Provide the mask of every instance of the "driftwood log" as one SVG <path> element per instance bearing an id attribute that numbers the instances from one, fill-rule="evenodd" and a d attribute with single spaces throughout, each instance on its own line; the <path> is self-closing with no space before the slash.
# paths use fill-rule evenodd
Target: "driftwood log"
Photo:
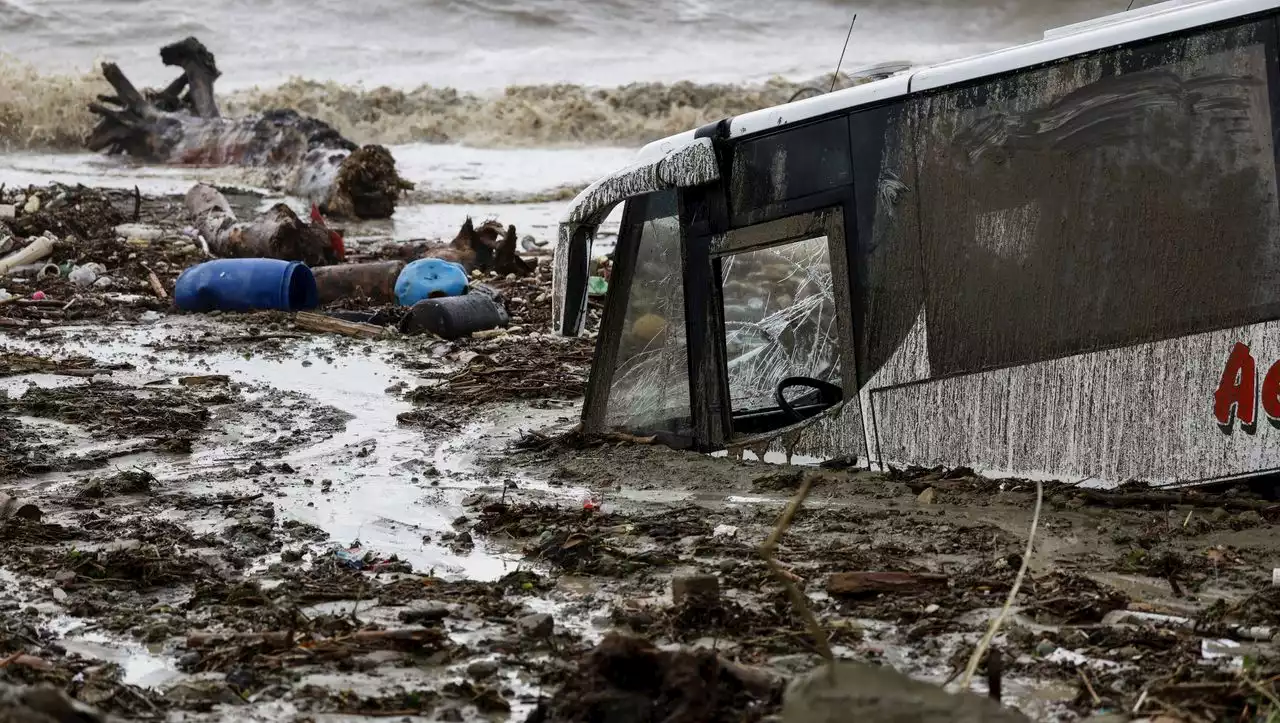
<path id="1" fill-rule="evenodd" d="M 207 184 L 196 184 L 188 192 L 183 203 L 195 227 L 207 244 L 211 255 L 232 258 L 270 258 L 303 262 L 310 266 L 322 266 L 342 262 L 344 251 L 341 238 L 336 232 L 326 228 L 319 219 L 309 224 L 300 219 L 285 203 L 278 203 L 251 221 L 239 221 L 221 192 Z"/>
<path id="2" fill-rule="evenodd" d="M 113 62 L 103 64 L 103 75 L 115 92 L 89 104 L 89 110 L 102 118 L 85 140 L 89 150 L 128 155 L 143 161 L 182 165 L 238 165 L 281 170 L 276 189 L 314 203 L 327 215 L 352 218 L 390 218 L 402 191 L 413 186 L 399 177 L 391 153 L 381 145 L 359 146 L 322 121 L 288 109 L 271 110 L 232 120 L 221 115 L 212 89 L 219 74 L 213 56 L 194 36 L 160 49 L 163 63 L 183 68 L 183 75 L 161 91 L 139 91 Z"/>

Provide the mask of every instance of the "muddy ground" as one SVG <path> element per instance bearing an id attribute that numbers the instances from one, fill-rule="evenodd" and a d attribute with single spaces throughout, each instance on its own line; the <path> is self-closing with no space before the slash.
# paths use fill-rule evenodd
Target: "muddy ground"
<path id="1" fill-rule="evenodd" d="M 573 434 L 593 342 L 549 336 L 549 258 L 531 279 L 488 279 L 502 289 L 518 322 L 505 333 L 451 342 L 420 336 L 371 341 L 302 331 L 287 313 L 180 315 L 151 288 L 152 271 L 171 295 L 173 277 L 202 256 L 183 229 L 178 200 L 55 188 L 0 191 L 0 203 L 35 192 L 67 203 L 11 225 L 21 235 L 57 234 L 56 263 L 102 262 L 114 284 L 85 290 L 59 278 L 4 279 L 13 300 L 0 305 L 0 494 L 0 684 L 47 683 L 118 719 L 306 721 L 395 717 L 413 720 L 704 721 L 764 720 L 780 716 L 784 682 L 821 666 L 818 646 L 757 551 L 807 472 L 815 472 L 812 492 L 781 542 L 776 558 L 798 583 L 837 657 L 893 667 L 923 681 L 954 684 L 978 639 L 1004 602 L 1021 564 L 1037 492 L 1032 481 L 982 479 L 966 470 L 858 471 L 730 459 Z M 1272 580 L 1280 561 L 1280 505 L 1264 484 L 1178 494 L 1129 487 L 1109 492 L 1047 483 L 1027 578 L 995 643 L 1001 666 L 981 669 L 971 688 L 981 694 L 998 678 L 1003 703 L 1038 721 L 1110 716 L 1182 721 L 1265 720 L 1279 711 L 1280 588 Z M 675 600 L 686 579 L 708 576 L 718 590 Z M 162 230 L 144 241 L 116 230 L 133 222 Z"/>

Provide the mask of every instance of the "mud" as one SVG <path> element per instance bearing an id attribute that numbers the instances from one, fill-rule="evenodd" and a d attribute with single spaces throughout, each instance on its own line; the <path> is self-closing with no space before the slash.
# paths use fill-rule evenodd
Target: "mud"
<path id="1" fill-rule="evenodd" d="M 401 718 L 436 720 L 787 720 L 785 689 L 823 666 L 820 649 L 758 551 L 808 467 L 682 452 L 626 438 L 587 438 L 575 432 L 592 344 L 549 336 L 549 272 L 540 262 L 531 277 L 486 276 L 519 320 L 503 331 L 455 341 L 403 336 L 371 340 L 305 332 L 284 313 L 180 315 L 155 295 L 143 302 L 41 281 L 59 306 L 8 303 L 0 316 L 30 325 L 0 330 L 0 491 L 41 511 L 0 521 L 0 684 L 47 684 L 118 718 L 206 721 Z M 1274 713 L 1280 597 L 1271 581 L 1280 551 L 1279 509 L 1266 485 L 1240 484 L 1173 494 L 1133 486 L 1107 491 L 1048 483 L 1029 571 L 994 645 L 1004 663 L 995 673 L 981 666 L 972 693 L 986 696 L 988 674 L 1001 676 L 1001 704 L 1034 720 L 1066 721 L 1122 711 L 1186 721 L 1261 717 Z M 779 546 L 776 559 L 801 588 L 837 659 L 895 669 L 929 684 L 954 686 L 975 645 L 1008 595 L 1021 562 L 1036 495 L 1032 481 L 983 479 L 964 469 L 866 471 L 826 467 Z M 145 247 L 84 219 L 64 218 L 95 238 L 60 239 L 54 261 L 93 260 L 140 287 L 148 268 L 169 279 L 180 270 L 180 222 L 164 218 L 165 199 L 142 199 L 139 218 L 162 229 Z M 832 574 L 860 572 L 927 583 L 855 591 L 831 583 Z M 672 581 L 691 575 L 714 575 L 719 595 L 676 603 Z M 369 323 L 394 327 L 398 311 L 344 299 L 324 311 L 366 314 Z M 889 720 L 901 703 L 867 703 L 867 720 Z M 105 195 L 132 222 L 130 194 Z"/>

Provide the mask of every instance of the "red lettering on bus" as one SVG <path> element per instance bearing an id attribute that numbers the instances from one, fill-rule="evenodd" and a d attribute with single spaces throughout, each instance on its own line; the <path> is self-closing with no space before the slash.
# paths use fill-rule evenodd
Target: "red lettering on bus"
<path id="1" fill-rule="evenodd" d="M 1242 428 L 1248 431 L 1256 425 L 1257 387 L 1256 372 L 1256 364 L 1247 345 L 1237 342 L 1233 347 L 1228 357 L 1220 383 L 1214 395 L 1214 415 L 1219 425 L 1228 433 L 1236 418 L 1240 421 Z M 1269 371 L 1267 379 L 1271 379 L 1273 375 Z M 1280 378 L 1273 383 L 1280 386 Z M 1280 399 L 1275 403 L 1280 407 Z"/>

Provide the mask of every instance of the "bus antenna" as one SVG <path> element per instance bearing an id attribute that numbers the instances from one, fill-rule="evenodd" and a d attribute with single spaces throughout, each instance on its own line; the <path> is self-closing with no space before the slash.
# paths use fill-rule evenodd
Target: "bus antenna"
<path id="1" fill-rule="evenodd" d="M 840 71 L 854 26 L 858 14 L 855 12 L 851 21 L 845 42 L 833 76 L 829 92 L 833 92 L 837 83 Z"/>

